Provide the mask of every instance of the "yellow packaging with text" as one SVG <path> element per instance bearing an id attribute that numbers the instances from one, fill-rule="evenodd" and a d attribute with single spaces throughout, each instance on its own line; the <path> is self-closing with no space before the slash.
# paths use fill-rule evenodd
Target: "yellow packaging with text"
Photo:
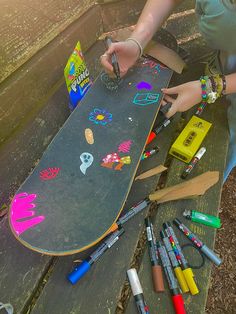
<path id="1" fill-rule="evenodd" d="M 170 154 L 184 162 L 189 163 L 199 148 L 203 140 L 207 134 L 212 124 L 198 117 L 194 116 L 193 116 L 175 141 L 171 147 L 169 153 Z"/>

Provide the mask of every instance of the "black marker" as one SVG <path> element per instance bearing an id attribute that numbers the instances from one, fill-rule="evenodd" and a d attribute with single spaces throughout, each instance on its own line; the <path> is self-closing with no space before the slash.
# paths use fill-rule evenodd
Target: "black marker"
<path id="1" fill-rule="evenodd" d="M 153 226 L 151 222 L 149 217 L 148 216 L 145 220 L 147 239 L 149 251 L 149 254 L 151 262 L 152 270 L 152 275 L 154 290 L 156 292 L 162 292 L 166 289 L 164 289 L 164 284 L 163 280 L 162 271 L 159 260 L 157 252 L 156 241 L 153 229 Z"/>
<path id="2" fill-rule="evenodd" d="M 114 51 L 111 55 L 111 61 L 113 69 L 114 72 L 118 80 L 120 80 L 120 70 L 117 57 L 115 52 Z M 112 43 L 112 39 L 111 38 L 107 36 L 105 39 L 105 41 L 107 49 L 109 48 Z"/>

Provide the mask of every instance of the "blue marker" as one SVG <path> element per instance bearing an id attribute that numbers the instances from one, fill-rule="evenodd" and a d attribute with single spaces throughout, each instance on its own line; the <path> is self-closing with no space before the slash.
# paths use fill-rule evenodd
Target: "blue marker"
<path id="1" fill-rule="evenodd" d="M 79 265 L 75 267 L 75 268 L 67 277 L 67 278 L 71 283 L 72 284 L 76 284 L 78 280 L 82 278 L 88 271 L 93 263 L 98 260 L 101 255 L 106 251 L 113 246 L 116 241 L 119 240 L 120 236 L 124 233 L 124 229 L 122 228 L 121 228 L 108 236 L 102 244 L 85 260 Z"/>

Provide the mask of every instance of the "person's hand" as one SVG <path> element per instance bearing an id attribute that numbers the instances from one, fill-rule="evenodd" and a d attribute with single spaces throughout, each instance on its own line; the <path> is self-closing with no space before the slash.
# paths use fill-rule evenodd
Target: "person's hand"
<path id="1" fill-rule="evenodd" d="M 111 55 L 114 51 L 116 53 L 120 70 L 120 74 L 122 78 L 127 72 L 135 63 L 138 60 L 140 52 L 137 44 L 131 41 L 121 41 L 123 42 L 112 43 L 107 51 L 100 57 L 101 63 L 104 68 L 104 70 L 110 75 L 108 76 L 114 77 L 113 66 L 112 68 L 111 59 Z"/>
<path id="2" fill-rule="evenodd" d="M 175 87 L 164 89 L 166 88 L 162 89 L 164 96 L 162 101 L 162 105 L 164 105 L 168 102 L 172 102 L 172 105 L 168 112 L 167 111 L 166 117 L 169 118 L 175 114 L 177 112 L 182 112 L 186 111 L 195 105 L 201 102 L 202 98 L 202 92 L 201 85 L 200 81 L 191 81 L 189 82 Z M 176 96 L 178 97 L 174 98 L 169 95 L 178 95 Z"/>

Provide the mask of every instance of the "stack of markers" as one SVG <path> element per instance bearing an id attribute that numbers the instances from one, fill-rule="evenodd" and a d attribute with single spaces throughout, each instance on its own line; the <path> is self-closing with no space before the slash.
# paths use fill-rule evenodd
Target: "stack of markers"
<path id="1" fill-rule="evenodd" d="M 194 279 L 194 275 L 192 270 L 184 257 L 183 253 L 171 224 L 167 222 L 163 224 L 163 229 L 160 233 L 161 240 L 156 242 L 156 240 L 152 224 L 149 217 L 145 219 L 147 239 L 152 270 L 153 286 L 155 292 L 164 292 L 164 285 L 162 276 L 161 263 L 163 268 L 171 294 L 173 304 L 176 314 L 185 314 L 186 312 L 183 299 L 181 292 L 185 293 L 189 292 L 193 295 L 200 293 Z M 218 266 L 221 264 L 221 259 L 203 243 L 177 218 L 173 222 L 179 230 L 183 232 L 204 255 Z M 136 270 L 132 269 L 127 271 L 133 293 L 135 297 L 138 312 L 142 314 L 149 313 L 149 310 L 144 300 L 143 292 L 138 277 Z"/>

